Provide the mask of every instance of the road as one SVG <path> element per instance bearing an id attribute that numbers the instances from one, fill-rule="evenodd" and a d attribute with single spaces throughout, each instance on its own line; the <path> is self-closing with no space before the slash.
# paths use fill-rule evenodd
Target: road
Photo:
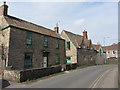
<path id="1" fill-rule="evenodd" d="M 37 81 L 32 83 L 26 84 L 18 84 L 18 86 L 14 85 L 9 86 L 8 88 L 15 88 L 13 87 L 22 88 L 116 88 L 118 87 L 117 83 L 118 85 L 117 79 L 118 81 L 118 66 L 116 65 L 105 65 L 101 66 L 94 66 L 82 69 L 72 71 L 68 71 L 64 74 L 59 75 L 52 77 L 42 80 Z"/>

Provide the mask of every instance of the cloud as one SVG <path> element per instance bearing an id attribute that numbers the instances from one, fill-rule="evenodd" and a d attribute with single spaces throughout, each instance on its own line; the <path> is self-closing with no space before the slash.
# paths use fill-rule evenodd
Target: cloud
<path id="1" fill-rule="evenodd" d="M 103 37 L 106 36 L 110 36 L 114 38 L 115 38 L 118 36 L 116 35 L 117 31 L 116 27 L 117 19 L 117 2 L 116 4 L 114 3 L 93 3 L 89 2 L 83 3 L 79 2 L 75 3 L 62 3 L 64 2 L 58 3 L 47 3 L 43 2 L 39 3 L 38 2 L 32 3 L 22 3 L 18 2 L 20 3 L 10 3 L 10 7 L 9 8 L 10 14 L 24 19 L 30 21 L 34 23 L 34 22 L 40 25 L 53 29 L 54 25 L 60 20 L 59 27 L 60 25 L 61 30 L 65 29 L 75 33 L 79 33 L 80 34 L 84 29 L 87 30 L 88 30 L 88 34 L 91 40 L 92 38 L 93 42 L 98 42 L 102 43 L 103 41 Z M 115 41 L 111 39 L 110 43 Z M 107 45 L 107 40 L 106 43 Z M 23 13 L 24 12 L 26 13 Z"/>
<path id="2" fill-rule="evenodd" d="M 6 0 L 8 2 L 118 2 L 120 0 Z M 4 0 L 0 0 L 3 1 L 4 1 Z"/>
<path id="3" fill-rule="evenodd" d="M 79 19 L 75 21 L 74 24 L 74 25 L 79 26 L 83 25 L 85 21 L 85 19 Z"/>

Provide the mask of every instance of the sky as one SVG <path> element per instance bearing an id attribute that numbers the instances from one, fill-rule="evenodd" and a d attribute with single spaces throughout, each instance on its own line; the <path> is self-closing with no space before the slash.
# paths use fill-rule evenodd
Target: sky
<path id="1" fill-rule="evenodd" d="M 118 42 L 118 3 L 116 2 L 97 2 L 93 1 L 95 2 L 7 2 L 7 4 L 9 7 L 8 14 L 28 21 L 45 27 L 53 30 L 54 27 L 57 22 L 59 24 L 60 32 L 63 30 L 65 30 L 78 34 L 82 35 L 83 30 L 87 30 L 88 34 L 88 38 L 91 39 L 93 44 L 100 43 L 98 44 L 105 45 L 110 45 Z M 1 6 L 1 2 L 0 4 Z"/>

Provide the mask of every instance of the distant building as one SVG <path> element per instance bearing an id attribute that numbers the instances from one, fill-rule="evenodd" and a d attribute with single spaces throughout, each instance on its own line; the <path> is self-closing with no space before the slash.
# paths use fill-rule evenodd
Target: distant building
<path id="1" fill-rule="evenodd" d="M 106 53 L 107 63 L 118 63 L 118 44 L 113 44 L 109 46 L 104 46 L 103 49 Z"/>
<path id="2" fill-rule="evenodd" d="M 103 49 L 106 53 L 106 57 L 109 58 L 118 58 L 118 44 L 114 44 L 109 46 L 104 46 Z"/>
<path id="3" fill-rule="evenodd" d="M 89 40 L 87 35 L 87 31 L 84 30 L 83 32 L 83 36 L 81 35 L 75 34 L 71 32 L 64 30 L 63 30 L 61 34 L 62 38 L 65 39 L 66 43 L 66 60 L 67 64 L 72 64 L 77 63 L 79 65 L 94 65 L 95 63 L 97 53 L 96 50 L 93 49 L 91 40 Z"/>
<path id="4" fill-rule="evenodd" d="M 96 63 L 97 65 L 101 64 L 105 64 L 106 62 L 106 52 L 105 52 L 100 44 L 94 44 L 92 45 L 93 47 L 97 52 L 97 56 Z"/>

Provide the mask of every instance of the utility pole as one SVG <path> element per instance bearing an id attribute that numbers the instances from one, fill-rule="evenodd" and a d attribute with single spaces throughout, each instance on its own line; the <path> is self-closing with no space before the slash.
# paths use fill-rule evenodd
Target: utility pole
<path id="1" fill-rule="evenodd" d="M 106 38 L 110 38 L 109 37 L 104 37 L 103 40 L 104 47 L 105 46 L 105 42 Z"/>

